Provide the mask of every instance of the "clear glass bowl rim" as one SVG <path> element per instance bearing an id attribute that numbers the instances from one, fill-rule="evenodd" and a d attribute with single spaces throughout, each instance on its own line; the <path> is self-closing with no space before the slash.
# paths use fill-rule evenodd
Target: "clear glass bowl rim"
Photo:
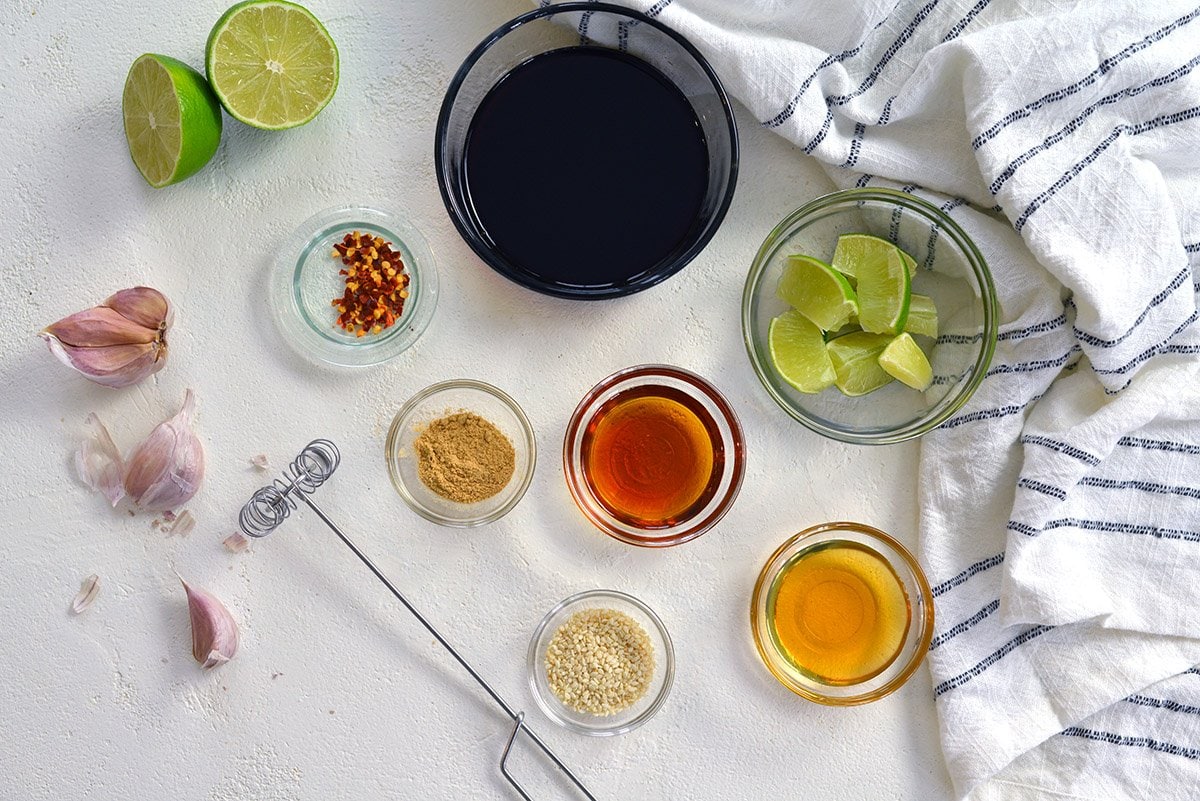
<path id="1" fill-rule="evenodd" d="M 673 642 L 663 621 L 649 606 L 635 596 L 618 590 L 604 589 L 593 589 L 576 593 L 555 604 L 543 617 L 532 634 L 527 657 L 527 679 L 536 704 L 550 719 L 567 729 L 590 736 L 611 736 L 626 733 L 642 725 L 656 714 L 665 702 L 672 687 L 675 673 L 675 659 Z M 548 700 L 544 698 L 536 682 L 537 672 L 540 668 L 538 657 L 538 644 L 544 632 L 556 615 L 566 608 L 581 602 L 606 598 L 615 598 L 636 607 L 652 621 L 664 645 L 663 665 L 664 671 L 663 683 L 652 703 L 636 717 L 625 723 L 606 728 L 585 728 L 559 714 Z"/>
<path id="2" fill-rule="evenodd" d="M 513 509 L 523 497 L 532 482 L 536 464 L 536 439 L 531 423 L 523 410 L 511 396 L 493 385 L 474 379 L 451 379 L 430 385 L 419 391 L 404 403 L 393 418 L 385 442 L 385 455 L 390 480 L 397 492 L 409 507 L 421 517 L 443 526 L 458 528 L 469 528 L 496 521 Z M 528 467 L 512 497 L 502 505 L 481 517 L 465 519 L 448 518 L 424 506 L 408 489 L 394 464 L 394 453 L 399 441 L 401 423 L 417 406 L 441 392 L 455 389 L 471 389 L 491 395 L 512 411 L 519 422 L 523 440 L 528 450 Z"/>
<path id="3" fill-rule="evenodd" d="M 775 678 L 789 690 L 811 701 L 830 706 L 851 706 L 864 704 L 885 697 L 903 686 L 918 668 L 927 654 L 932 638 L 934 619 L 934 605 L 932 591 L 924 572 L 911 552 L 895 538 L 874 527 L 850 521 L 833 521 L 812 526 L 791 536 L 778 547 L 765 562 L 756 581 L 750 603 L 750 625 L 755 645 L 761 660 Z M 760 600 L 776 578 L 784 556 L 797 551 L 803 542 L 826 533 L 853 532 L 884 543 L 898 554 L 915 579 L 922 603 L 922 616 L 923 628 L 920 641 L 909 660 L 896 676 L 873 691 L 851 696 L 836 696 L 824 695 L 799 682 L 782 666 L 783 658 L 773 647 L 763 641 L 760 631 L 764 624 L 759 615 Z"/>
<path id="4" fill-rule="evenodd" d="M 435 130 L 434 159 L 436 178 L 443 203 L 455 227 L 471 249 L 493 269 L 515 283 L 543 294 L 575 300 L 600 300 L 634 294 L 662 282 L 676 274 L 699 255 L 721 226 L 733 199 L 739 174 L 740 148 L 735 115 L 727 93 L 714 69 L 696 47 L 682 35 L 654 18 L 635 10 L 605 2 L 565 2 L 537 8 L 513 18 L 491 32 L 466 57 L 449 83 L 440 110 Z M 554 15 L 573 12 L 608 13 L 624 17 L 652 27 L 676 41 L 694 60 L 705 74 L 720 102 L 730 137 L 729 185 L 714 211 L 708 230 L 664 269 L 657 270 L 650 277 L 629 286 L 568 289 L 539 282 L 523 272 L 511 269 L 507 262 L 494 256 L 487 242 L 477 235 L 456 213 L 441 155 L 445 149 L 451 113 L 462 85 L 476 63 L 501 38 L 525 24 Z"/>
<path id="5" fill-rule="evenodd" d="M 953 219 L 932 204 L 910 193 L 882 188 L 855 188 L 837 191 L 819 197 L 792 212 L 771 230 L 756 253 L 744 286 L 742 301 L 742 324 L 743 338 L 754 372 L 768 393 L 783 410 L 806 427 L 829 438 L 853 444 L 893 444 L 919 437 L 942 424 L 965 405 L 983 380 L 994 353 L 998 334 L 998 302 L 993 278 L 985 260 L 973 241 Z M 804 412 L 778 393 L 766 377 L 773 369 L 759 354 L 755 344 L 751 314 L 755 291 L 767 266 L 767 253 L 800 221 L 813 214 L 835 206 L 860 202 L 868 201 L 899 206 L 933 220 L 949 237 L 965 257 L 979 286 L 984 319 L 982 344 L 971 378 L 960 386 L 951 402 L 929 409 L 932 413 L 897 428 L 875 432 L 854 432 L 829 427 Z"/>
<path id="6" fill-rule="evenodd" d="M 602 379 L 583 396 L 570 417 L 564 437 L 563 454 L 564 475 L 572 498 L 586 518 L 602 531 L 620 541 L 640 547 L 659 548 L 675 546 L 697 538 L 715 526 L 726 515 L 738 496 L 745 476 L 745 435 L 733 406 L 713 384 L 698 374 L 677 366 L 662 364 L 643 364 L 624 368 Z M 582 435 L 585 419 L 594 410 L 595 400 L 626 379 L 663 376 L 684 382 L 703 394 L 716 405 L 730 429 L 733 447 L 726 450 L 726 463 L 732 472 L 731 484 L 712 512 L 702 518 L 692 518 L 671 529 L 649 530 L 645 536 L 624 531 L 610 524 L 591 508 L 601 506 L 588 489 L 582 475 L 582 464 L 577 469 L 573 457 L 574 444 Z"/>

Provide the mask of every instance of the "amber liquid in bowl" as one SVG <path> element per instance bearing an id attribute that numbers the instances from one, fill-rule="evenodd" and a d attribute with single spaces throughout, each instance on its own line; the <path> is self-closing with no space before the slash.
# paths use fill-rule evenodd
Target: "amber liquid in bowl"
<path id="1" fill-rule="evenodd" d="M 823 684 L 842 686 L 856 684 L 878 675 L 896 659 L 905 641 L 911 620 L 910 602 L 901 581 L 889 563 L 874 550 L 853 541 L 832 541 L 813 546 L 790 557 L 773 582 L 767 598 L 767 623 L 778 650 L 799 670 Z"/>
<path id="2" fill-rule="evenodd" d="M 724 453 L 717 424 L 707 410 L 691 396 L 670 387 L 643 386 L 620 393 L 602 404 L 587 426 L 581 444 L 584 480 L 595 499 L 614 517 L 630 525 L 645 529 L 667 528 L 679 524 L 706 506 L 716 493 L 724 464 Z"/>

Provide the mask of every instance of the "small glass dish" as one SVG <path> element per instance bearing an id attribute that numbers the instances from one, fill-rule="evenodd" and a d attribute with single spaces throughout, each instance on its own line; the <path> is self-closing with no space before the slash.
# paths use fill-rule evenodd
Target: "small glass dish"
<path id="1" fill-rule="evenodd" d="M 435 139 L 435 169 L 440 192 L 451 220 L 471 249 L 491 268 L 516 283 L 545 294 L 572 299 L 595 300 L 629 295 L 656 285 L 680 271 L 701 252 L 717 231 L 732 201 L 738 173 L 739 147 L 734 111 L 718 76 L 698 49 L 681 34 L 651 16 L 610 3 L 569 2 L 539 7 L 508 21 L 491 33 L 467 56 L 449 84 L 438 117 Z M 501 251 L 481 219 L 468 187 L 467 142 L 475 115 L 492 88 L 520 65 L 541 54 L 565 48 L 605 48 L 637 58 L 657 70 L 679 89 L 692 107 L 707 146 L 708 170 L 707 185 L 693 225 L 676 247 L 658 262 L 619 282 L 575 283 L 546 277 L 530 265 L 515 262 Z M 573 160 L 589 158 L 570 142 L 530 140 L 525 160 L 558 159 L 561 152 L 571 153 L 563 168 Z M 611 232 L 590 230 L 580 238 L 582 248 L 605 239 Z M 540 196 L 539 186 L 514 186 L 513 193 Z M 633 142 L 612 142 L 611 148 L 636 147 Z M 545 198 L 546 205 L 562 202 L 553 198 Z"/>
<path id="2" fill-rule="evenodd" d="M 656 714 L 666 701 L 674 679 L 675 667 L 673 644 L 664 624 L 654 611 L 636 597 L 616 590 L 594 589 L 572 595 L 554 606 L 541 620 L 534 632 L 529 646 L 527 664 L 529 685 L 537 705 L 551 720 L 572 731 L 591 736 L 610 736 L 626 733 L 643 724 Z M 574 613 L 593 608 L 623 612 L 639 623 L 649 637 L 653 648 L 655 663 L 652 678 L 645 694 L 631 706 L 613 715 L 601 716 L 577 711 L 563 704 L 550 689 L 547 676 L 546 661 L 547 649 L 555 633 Z"/>
<path id="3" fill-rule="evenodd" d="M 282 246 L 274 266 L 270 296 L 272 311 L 283 336 L 300 354 L 339 366 L 364 366 L 382 363 L 409 348 L 426 329 L 437 305 L 438 277 L 431 252 L 419 232 L 392 214 L 368 207 L 348 206 L 321 211 L 301 224 Z M 338 312 L 331 302 L 345 293 L 345 277 L 339 274 L 344 265 L 332 257 L 333 245 L 354 231 L 383 238 L 402 255 L 405 271 L 410 275 L 409 293 L 398 321 L 380 333 L 358 337 L 337 326 Z"/>
<path id="4" fill-rule="evenodd" d="M 517 505 L 531 483 L 536 460 L 536 447 L 534 433 L 528 418 L 515 400 L 499 389 L 481 381 L 458 379 L 431 385 L 412 397 L 396 414 L 387 435 L 385 452 L 390 478 L 396 490 L 409 507 L 428 520 L 448 527 L 472 527 L 492 522 L 502 517 Z M 414 441 L 429 423 L 446 415 L 461 411 L 473 412 L 496 426 L 510 440 L 515 452 L 515 465 L 512 477 L 498 494 L 477 503 L 459 503 L 440 496 L 428 488 L 419 477 Z"/>
<path id="5" fill-rule="evenodd" d="M 564 440 L 564 470 L 568 487 L 580 511 L 603 532 L 628 544 L 645 547 L 669 547 L 692 540 L 712 528 L 729 511 L 740 489 L 745 469 L 743 432 L 733 408 L 721 393 L 703 377 L 678 367 L 650 364 L 623 369 L 602 380 L 582 398 L 569 421 Z M 602 415 L 621 398 L 651 395 L 663 389 L 688 402 L 690 410 L 700 419 L 708 433 L 713 450 L 713 465 L 708 484 L 699 501 L 678 518 L 664 524 L 646 525 L 614 514 L 598 496 L 588 472 L 587 448 L 591 434 Z"/>
<path id="6" fill-rule="evenodd" d="M 875 528 L 853 522 L 832 522 L 811 527 L 790 537 L 768 559 L 757 579 L 751 600 L 750 619 L 754 641 L 762 661 L 779 682 L 798 695 L 815 702 L 832 706 L 847 706 L 868 703 L 892 693 L 910 678 L 926 655 L 932 638 L 934 611 L 932 592 L 923 571 L 913 555 L 894 538 Z M 773 635 L 769 621 L 776 585 L 787 567 L 796 563 L 797 558 L 820 548 L 846 544 L 865 550 L 884 561 L 898 580 L 907 600 L 908 620 L 904 636 L 897 650 L 883 667 L 858 681 L 833 683 L 821 680 L 794 664 Z"/>
<path id="7" fill-rule="evenodd" d="M 743 336 L 752 365 L 767 392 L 788 414 L 815 432 L 851 444 L 890 444 L 918 437 L 944 423 L 968 401 L 986 374 L 997 341 L 998 307 L 994 283 L 983 256 L 960 226 L 940 209 L 910 194 L 883 188 L 842 190 L 817 199 L 789 215 L 772 230 L 756 254 L 745 284 L 742 305 Z M 933 298 L 939 316 L 939 336 L 929 353 L 935 383 L 924 393 L 895 382 L 869 394 L 849 398 L 833 387 L 816 394 L 801 393 L 782 379 L 771 361 L 768 337 L 770 321 L 790 307 L 775 294 L 788 255 L 805 254 L 828 262 L 841 233 L 870 233 L 895 243 L 918 263 L 911 291 Z"/>

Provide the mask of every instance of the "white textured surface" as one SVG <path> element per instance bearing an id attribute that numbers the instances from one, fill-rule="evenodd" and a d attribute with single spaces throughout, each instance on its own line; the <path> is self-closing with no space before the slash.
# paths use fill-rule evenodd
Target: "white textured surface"
<path id="1" fill-rule="evenodd" d="M 667 284 L 628 299 L 583 305 L 544 298 L 507 282 L 483 266 L 455 234 L 438 197 L 432 162 L 433 127 L 442 92 L 458 62 L 492 27 L 529 7 L 521 0 L 462 3 L 312 0 L 340 47 L 343 63 L 339 95 L 312 125 L 287 133 L 256 132 L 229 120 L 218 156 L 198 177 L 160 192 L 147 188 L 129 161 L 120 124 L 120 90 L 128 64 L 143 50 L 172 54 L 199 66 L 206 34 L 224 0 L 157 8 L 129 0 L 70 8 L 37 0 L 12 0 L 0 12 L 8 45 L 0 51 L 4 196 L 0 432 L 7 464 L 1 490 L 0 798 L 189 799 L 512 798 L 494 765 L 507 727 L 473 685 L 312 515 L 301 515 L 241 556 L 221 548 L 242 502 L 265 479 L 246 460 L 264 451 L 278 467 L 314 436 L 329 436 L 343 447 L 344 466 L 321 494 L 326 507 L 517 706 L 603 799 L 762 798 L 787 793 L 815 799 L 948 799 L 926 669 L 893 697 L 860 709 L 825 709 L 789 694 L 760 665 L 748 632 L 748 600 L 757 570 L 776 545 L 797 529 L 828 519 L 860 519 L 916 544 L 915 445 L 867 449 L 826 442 L 791 421 L 762 392 L 744 355 L 739 326 L 740 285 L 758 243 L 783 214 L 830 187 L 814 163 L 740 113 L 744 158 L 737 196 L 722 229 L 701 257 Z M 708 376 L 730 397 L 747 433 L 748 471 L 741 497 L 720 526 L 693 543 L 659 553 L 629 548 L 596 532 L 575 509 L 563 483 L 559 452 L 564 425 L 578 398 L 597 380 L 620 367 L 653 360 L 678 364 Z M 382 368 L 353 372 L 314 368 L 291 353 L 264 314 L 265 276 L 276 247 L 293 227 L 318 209 L 362 201 L 400 211 L 425 232 L 438 259 L 444 292 L 432 325 L 416 347 Z M 531 490 L 512 515 L 480 531 L 446 531 L 415 517 L 390 489 L 382 457 L 385 430 L 399 403 L 430 382 L 463 375 L 493 382 L 519 399 L 535 425 L 541 457 Z M 654 721 L 625 737 L 594 741 L 559 730 L 534 710 L 524 681 L 527 636 L 546 609 L 568 593 L 606 585 L 638 594 L 659 611 L 675 639 L 679 669 L 672 697 Z M 188 538 L 164 538 L 143 518 L 112 511 L 75 482 L 68 462 L 88 411 L 100 412 L 125 450 L 179 406 L 186 386 L 196 389 L 210 477 L 191 507 L 200 524 Z M 154 381 L 120 392 L 92 385 L 55 362 L 33 333 L 44 324 L 140 282 L 161 288 L 179 309 L 170 362 Z M 186 605 L 175 571 L 222 597 L 241 624 L 244 646 L 234 661 L 206 675 L 190 658 Z M 94 571 L 104 583 L 95 605 L 76 618 L 67 611 L 81 579 Z M 535 788 L 549 789 L 542 768 L 526 758 L 519 770 Z"/>

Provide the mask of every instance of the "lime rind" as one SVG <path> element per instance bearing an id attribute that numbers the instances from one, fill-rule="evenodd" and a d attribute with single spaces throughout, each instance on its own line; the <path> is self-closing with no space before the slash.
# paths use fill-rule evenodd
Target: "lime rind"
<path id="1" fill-rule="evenodd" d="M 769 350 L 772 363 L 778 373 L 788 384 L 802 393 L 815 394 L 832 385 L 837 378 L 820 329 L 797 310 L 792 309 L 771 320 L 768 333 Z"/>
<path id="2" fill-rule="evenodd" d="M 855 291 L 844 276 L 828 264 L 812 257 L 800 255 L 789 256 L 777 287 L 777 296 L 797 310 L 823 331 L 836 330 L 850 321 L 859 312 L 858 299 Z"/>
<path id="3" fill-rule="evenodd" d="M 206 73 L 219 102 L 231 116 L 252 127 L 269 130 L 281 130 L 301 126 L 315 118 L 332 100 L 339 82 L 339 53 L 335 43 L 322 23 L 305 7 L 285 0 L 245 0 L 228 9 L 213 27 L 206 44 Z"/>
<path id="4" fill-rule="evenodd" d="M 906 333 L 902 333 L 891 341 L 883 350 L 878 359 L 879 366 L 890 376 L 912 388 L 921 391 L 928 389 L 932 382 L 932 369 L 927 357 L 911 336 Z"/>
<path id="5" fill-rule="evenodd" d="M 222 131 L 222 117 L 219 103 L 202 75 L 183 62 L 167 56 L 147 53 L 135 60 L 128 73 L 122 95 L 123 122 L 131 157 L 139 171 L 152 187 L 161 188 L 181 181 L 196 173 L 209 162 L 218 148 Z"/>

